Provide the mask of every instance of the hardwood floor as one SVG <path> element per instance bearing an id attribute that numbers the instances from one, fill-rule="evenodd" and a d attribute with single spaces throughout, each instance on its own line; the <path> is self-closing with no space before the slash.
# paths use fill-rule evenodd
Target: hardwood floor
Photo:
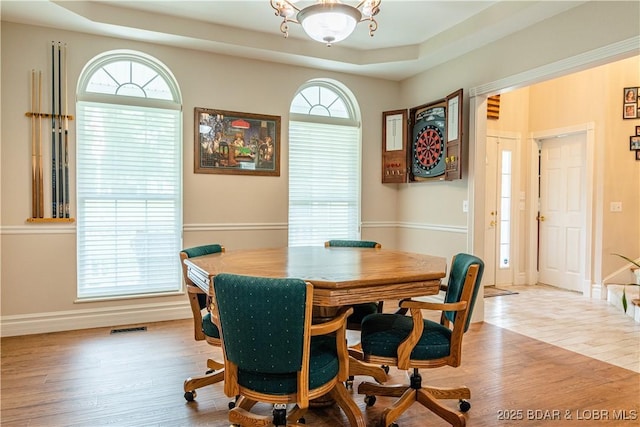
<path id="1" fill-rule="evenodd" d="M 182 383 L 188 376 L 202 373 L 206 370 L 205 361 L 211 350 L 220 358 L 219 350 L 192 339 L 191 320 L 149 323 L 146 331 L 111 334 L 108 328 L 4 338 L 1 342 L 1 405 L 0 422 L 3 427 L 112 426 L 227 426 L 227 397 L 223 394 L 222 383 L 199 390 L 196 402 L 188 403 L 183 398 Z M 467 426 L 590 426 L 594 425 L 631 426 L 640 424 L 640 374 L 515 332 L 489 323 L 472 324 L 465 338 L 462 365 L 458 368 L 441 368 L 422 371 L 425 383 L 444 386 L 465 384 L 472 389 L 472 408 L 467 414 Z M 418 405 L 414 405 L 397 422 L 402 427 L 443 426 L 447 424 Z M 306 417 L 307 425 L 330 427 L 346 424 L 346 419 L 338 409 L 332 407 L 323 409 L 311 409 Z M 381 396 L 373 407 L 367 408 L 362 397 L 353 391 L 354 399 L 365 415 L 368 425 L 376 426 L 381 410 L 393 400 Z M 406 373 L 391 368 L 391 382 L 406 382 Z M 261 404 L 258 409 L 266 414 L 270 407 Z M 354 390 L 363 378 L 356 377 Z M 614 419 L 626 416 L 627 420 Z"/>

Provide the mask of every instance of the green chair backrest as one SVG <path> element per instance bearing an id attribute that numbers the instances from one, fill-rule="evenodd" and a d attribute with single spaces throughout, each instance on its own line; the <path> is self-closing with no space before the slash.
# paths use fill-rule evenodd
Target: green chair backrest
<path id="1" fill-rule="evenodd" d="M 186 253 L 189 259 L 190 258 L 196 257 L 222 252 L 222 245 L 218 244 L 209 244 L 185 249 L 181 251 Z"/>
<path id="2" fill-rule="evenodd" d="M 306 297 L 307 287 L 305 281 L 298 279 L 280 279 L 255 277 L 221 273 L 214 277 L 214 292 L 217 305 L 227 359 L 238 365 L 238 369 L 257 373 L 282 374 L 300 371 L 302 364 L 304 338 Z"/>
<path id="3" fill-rule="evenodd" d="M 359 247 L 374 248 L 379 244 L 375 241 L 355 240 L 329 240 L 327 244 L 331 247 Z"/>
<path id="4" fill-rule="evenodd" d="M 468 269 L 473 265 L 479 265 L 478 275 L 477 275 L 469 306 L 469 311 L 464 330 L 466 332 L 469 326 L 478 291 L 479 290 L 484 268 L 484 262 L 479 258 L 470 254 L 460 253 L 455 256 L 449 275 L 448 285 L 444 301 L 447 303 L 458 302 L 460 300 Z M 455 323 L 456 312 L 449 311 L 444 313 L 445 317 L 450 321 Z"/>

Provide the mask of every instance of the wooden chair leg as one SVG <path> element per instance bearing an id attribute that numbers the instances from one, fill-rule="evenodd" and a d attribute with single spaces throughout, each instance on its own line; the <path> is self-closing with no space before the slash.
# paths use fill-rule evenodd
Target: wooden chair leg
<path id="1" fill-rule="evenodd" d="M 257 402 L 257 401 L 248 398 L 243 396 L 238 396 L 236 402 L 236 407 L 249 411 Z"/>
<path id="2" fill-rule="evenodd" d="M 407 385 L 387 385 L 377 384 L 369 382 L 362 382 L 358 388 L 358 394 L 363 394 L 369 396 L 378 396 L 399 397 L 403 395 L 410 387 Z"/>
<path id="3" fill-rule="evenodd" d="M 184 381 L 183 387 L 185 392 L 191 392 L 197 389 L 213 384 L 220 382 L 224 380 L 224 371 L 214 373 L 196 377 L 191 377 Z"/>
<path id="4" fill-rule="evenodd" d="M 236 424 L 245 427 L 266 427 L 272 425 L 272 416 L 265 416 L 254 414 L 240 407 L 237 407 L 229 411 L 229 423 Z"/>
<path id="5" fill-rule="evenodd" d="M 401 416 L 403 412 L 411 406 L 416 400 L 416 390 L 408 388 L 394 404 L 384 410 L 381 417 L 384 426 L 388 426 Z"/>
<path id="6" fill-rule="evenodd" d="M 287 417 L 287 426 L 293 425 L 294 426 L 299 425 L 298 422 L 301 418 L 303 418 L 308 408 L 301 408 L 297 405 L 295 405 L 295 406 L 289 413 Z"/>
<path id="7" fill-rule="evenodd" d="M 382 383 L 386 382 L 388 380 L 386 372 L 381 367 L 365 363 L 352 357 L 349 357 L 349 376 L 357 376 L 361 375 L 365 376 L 369 376 L 375 379 L 377 382 Z"/>
<path id="8" fill-rule="evenodd" d="M 437 399 L 470 399 L 471 397 L 470 389 L 466 387 L 448 388 L 443 388 L 423 386 L 421 389 L 430 394 Z"/>
<path id="9" fill-rule="evenodd" d="M 207 361 L 207 365 L 208 369 L 215 371 L 220 370 L 224 368 L 224 364 L 216 361 L 212 359 L 208 359 Z"/>
<path id="10" fill-rule="evenodd" d="M 359 408 L 351 397 L 341 383 L 337 383 L 332 389 L 329 394 L 336 402 L 346 415 L 349 421 L 351 427 L 365 427 L 365 421 L 362 413 Z"/>
<path id="11" fill-rule="evenodd" d="M 463 415 L 444 406 L 432 395 L 423 389 L 416 390 L 416 397 L 417 401 L 453 426 L 456 427 L 465 427 L 466 423 L 466 420 Z"/>

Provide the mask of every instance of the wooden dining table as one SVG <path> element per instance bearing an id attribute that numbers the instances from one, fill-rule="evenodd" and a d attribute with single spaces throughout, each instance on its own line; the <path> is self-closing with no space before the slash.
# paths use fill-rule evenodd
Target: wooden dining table
<path id="1" fill-rule="evenodd" d="M 376 248 L 310 246 L 306 247 L 290 247 L 231 250 L 184 260 L 188 276 L 199 288 L 212 295 L 212 286 L 215 276 L 220 273 L 227 273 L 276 278 L 299 278 L 313 284 L 314 317 L 329 317 L 342 306 L 385 300 L 393 300 L 438 294 L 441 280 L 446 276 L 446 258 L 396 250 Z M 388 378 L 382 367 L 366 364 L 350 356 L 349 365 L 349 375 L 370 375 L 382 384 Z"/>
<path id="2" fill-rule="evenodd" d="M 397 250 L 369 248 L 309 246 L 307 247 L 291 247 L 233 250 L 184 260 L 189 278 L 205 292 L 212 293 L 212 280 L 219 273 L 227 273 L 279 278 L 289 277 L 302 279 L 314 285 L 313 304 L 318 307 L 335 307 L 389 299 L 398 300 L 404 298 L 438 294 L 441 279 L 446 275 L 446 258 Z"/>

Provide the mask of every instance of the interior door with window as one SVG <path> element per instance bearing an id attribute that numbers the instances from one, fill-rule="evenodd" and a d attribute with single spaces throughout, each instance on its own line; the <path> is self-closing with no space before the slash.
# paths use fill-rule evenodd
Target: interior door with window
<path id="1" fill-rule="evenodd" d="M 491 136 L 487 136 L 486 195 L 485 205 L 488 212 L 485 230 L 485 265 L 484 282 L 485 286 L 512 285 L 514 276 L 513 263 L 513 213 L 514 189 L 513 183 L 515 158 L 514 153 L 515 139 Z"/>

